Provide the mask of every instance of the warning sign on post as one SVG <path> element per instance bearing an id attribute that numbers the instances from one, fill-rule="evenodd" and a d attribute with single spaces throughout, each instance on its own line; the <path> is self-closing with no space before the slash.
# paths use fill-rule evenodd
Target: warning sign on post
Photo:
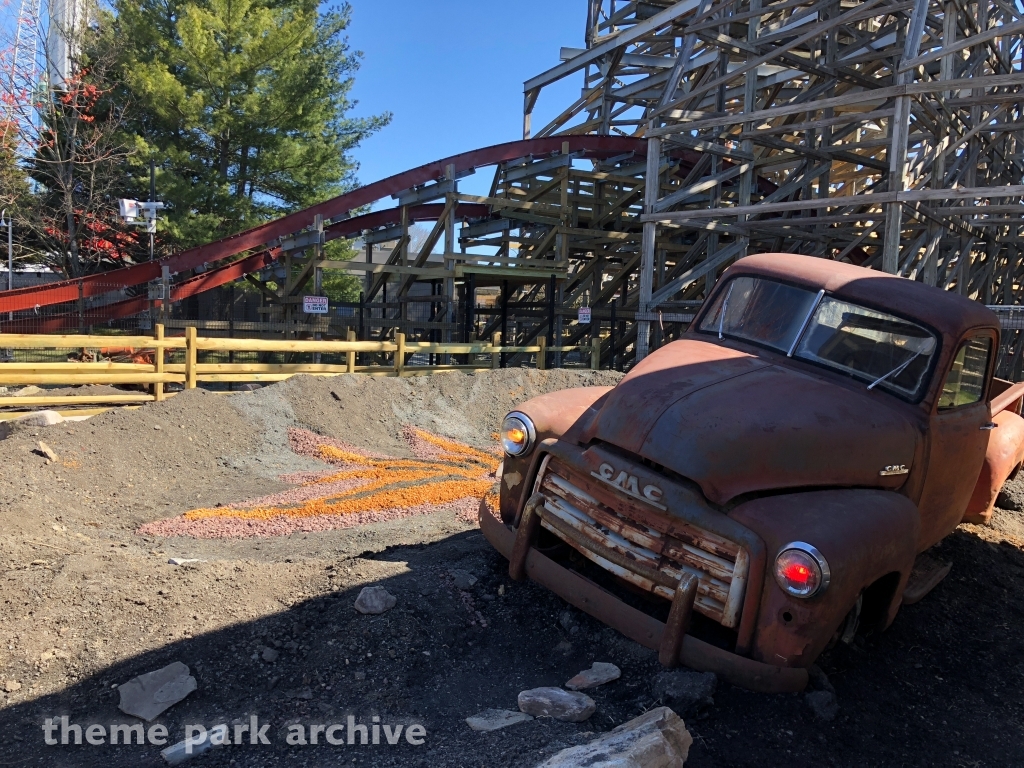
<path id="1" fill-rule="evenodd" d="M 328 297 L 316 296 L 303 296 L 303 311 L 307 314 L 328 314 L 329 310 L 329 301 Z"/>
<path id="2" fill-rule="evenodd" d="M 591 323 L 591 307 L 580 307 L 578 311 L 578 322 L 582 324 L 587 324 Z"/>

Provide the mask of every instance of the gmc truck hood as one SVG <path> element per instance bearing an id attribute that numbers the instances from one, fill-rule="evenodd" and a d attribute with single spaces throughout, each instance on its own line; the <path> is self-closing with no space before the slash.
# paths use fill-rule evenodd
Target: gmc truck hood
<path id="1" fill-rule="evenodd" d="M 885 393 L 859 392 L 752 355 L 704 341 L 685 339 L 666 346 L 639 364 L 594 406 L 568 437 L 586 444 L 596 439 L 653 461 L 698 484 L 710 501 L 721 504 L 747 492 L 802 487 L 841 486 L 899 488 L 908 474 L 881 474 L 888 466 L 911 468 L 919 435 L 908 419 L 884 401 Z"/>

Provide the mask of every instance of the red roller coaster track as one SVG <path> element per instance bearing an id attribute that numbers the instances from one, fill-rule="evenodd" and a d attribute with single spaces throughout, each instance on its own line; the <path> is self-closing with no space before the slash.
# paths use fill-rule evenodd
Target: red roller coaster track
<path id="1" fill-rule="evenodd" d="M 259 252 L 241 259 L 209 269 L 173 286 L 171 300 L 177 301 L 222 285 L 273 263 L 280 255 L 278 244 L 281 238 L 307 229 L 317 213 L 327 220 L 348 216 L 349 212 L 421 184 L 441 179 L 450 165 L 456 173 L 530 156 L 543 156 L 560 152 L 566 143 L 570 153 L 580 153 L 583 158 L 601 159 L 629 153 L 646 155 L 646 141 L 634 138 L 584 135 L 535 139 L 505 143 L 464 153 L 430 163 L 367 185 L 331 199 L 221 240 L 186 250 L 165 259 L 51 284 L 0 292 L 0 312 L 19 312 L 109 293 L 113 286 L 123 288 L 141 285 L 160 278 L 164 266 L 174 274 L 207 266 L 255 250 Z M 393 208 L 335 221 L 326 228 L 327 239 L 351 236 L 364 230 L 399 223 L 399 208 Z M 129 317 L 146 309 L 151 302 L 146 298 L 135 298 L 107 305 L 100 310 L 109 318 Z M 437 219 L 443 206 L 428 204 L 410 208 L 411 221 Z M 471 218 L 486 216 L 491 211 L 486 205 L 459 205 L 457 216 Z M 56 315 L 44 322 L 42 330 L 58 330 L 68 326 L 67 318 Z"/>

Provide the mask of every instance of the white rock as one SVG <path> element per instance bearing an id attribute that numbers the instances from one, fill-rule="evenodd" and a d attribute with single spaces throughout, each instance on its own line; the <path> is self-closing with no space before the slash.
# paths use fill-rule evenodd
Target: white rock
<path id="1" fill-rule="evenodd" d="M 522 722 L 532 720 L 533 717 L 523 712 L 494 709 L 487 709 L 473 716 L 466 718 L 466 722 L 472 730 L 480 732 L 489 732 Z"/>
<path id="2" fill-rule="evenodd" d="M 521 711 L 535 717 L 549 716 L 559 720 L 573 722 L 584 722 L 596 711 L 596 704 L 593 699 L 581 693 L 567 691 L 552 687 L 542 687 L 521 692 L 518 697 L 518 704 Z"/>
<path id="3" fill-rule="evenodd" d="M 565 688 L 573 691 L 586 690 L 618 679 L 621 675 L 621 670 L 613 664 L 602 662 L 594 662 L 590 669 L 582 671 L 572 678 L 565 684 Z"/>
<path id="4" fill-rule="evenodd" d="M 477 578 L 471 573 L 462 569 L 453 569 L 450 572 L 456 587 L 461 590 L 467 590 L 473 587 L 477 582 Z"/>
<path id="5" fill-rule="evenodd" d="M 180 701 L 197 688 L 196 679 L 190 675 L 188 666 L 180 662 L 175 662 L 163 668 L 137 677 L 118 687 L 120 698 L 119 708 L 127 714 L 136 716 L 149 721 Z"/>
<path id="6" fill-rule="evenodd" d="M 683 722 L 672 710 L 666 707 L 659 707 L 621 725 L 590 743 L 563 750 L 536 767 L 539 768 L 653 768 L 678 768 L 685 764 L 692 739 Z"/>
<path id="7" fill-rule="evenodd" d="M 208 751 L 214 746 L 211 740 L 209 732 L 202 735 L 201 741 L 191 743 L 190 752 L 187 748 L 187 744 L 184 740 L 162 750 L 160 753 L 167 763 L 172 766 L 180 764 L 191 758 L 198 756 Z"/>
<path id="8" fill-rule="evenodd" d="M 175 558 L 177 557 L 168 559 L 168 563 L 172 565 L 179 566 L 195 563 L 202 562 L 206 561 L 194 558 Z"/>
<path id="9" fill-rule="evenodd" d="M 61 423 L 64 419 L 55 411 L 47 410 L 33 412 L 10 420 L 0 422 L 0 440 L 5 439 L 16 433 L 36 428 L 50 426 Z"/>
<path id="10" fill-rule="evenodd" d="M 808 692 L 805 696 L 805 701 L 808 706 L 816 718 L 822 721 L 827 722 L 834 720 L 839 710 L 837 698 L 834 692 L 825 690 Z"/>
<path id="11" fill-rule="evenodd" d="M 13 395 L 18 397 L 37 396 L 43 394 L 44 390 L 36 385 L 29 385 L 13 392 Z"/>
<path id="12" fill-rule="evenodd" d="M 397 598 L 389 593 L 383 586 L 370 586 L 362 589 L 354 604 L 355 609 L 363 614 L 381 614 L 393 608 L 397 602 Z"/>

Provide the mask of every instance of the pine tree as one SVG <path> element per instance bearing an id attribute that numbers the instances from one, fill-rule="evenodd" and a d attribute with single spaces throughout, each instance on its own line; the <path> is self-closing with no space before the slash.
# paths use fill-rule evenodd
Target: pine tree
<path id="1" fill-rule="evenodd" d="M 108 44 L 120 51 L 122 75 L 130 104 L 128 128 L 136 148 L 138 193 L 144 197 L 148 188 L 148 160 L 156 159 L 159 197 L 171 203 L 164 237 L 179 247 L 207 242 L 337 194 L 354 185 L 356 165 L 348 153 L 365 137 L 388 123 L 390 114 L 361 119 L 346 116 L 354 105 L 349 96 L 360 54 L 350 50 L 345 34 L 352 9 L 347 5 L 321 12 L 317 0 L 115 0 L 116 16 L 107 21 Z"/>

